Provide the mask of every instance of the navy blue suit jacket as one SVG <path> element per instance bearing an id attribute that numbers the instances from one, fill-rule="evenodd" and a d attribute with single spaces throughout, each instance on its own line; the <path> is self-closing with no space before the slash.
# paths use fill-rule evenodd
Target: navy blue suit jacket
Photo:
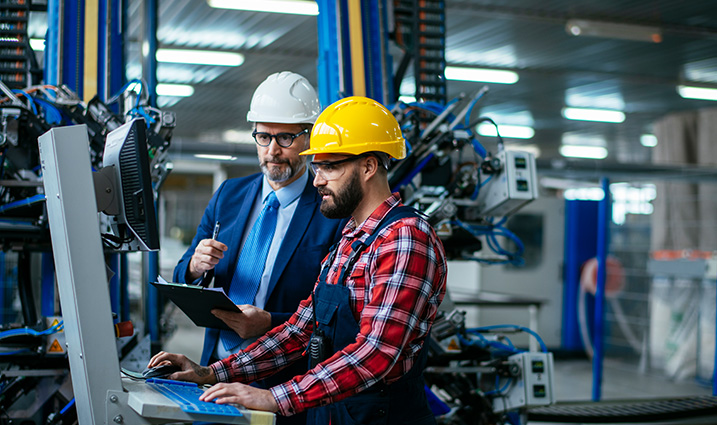
<path id="1" fill-rule="evenodd" d="M 271 276 L 266 303 L 264 309 L 272 314 L 272 328 L 286 321 L 296 310 L 300 301 L 308 297 L 313 289 L 320 271 L 320 264 L 331 246 L 340 239 L 346 220 L 327 219 L 319 212 L 321 198 L 309 177 L 281 245 Z M 220 221 L 221 227 L 217 239 L 227 245 L 228 249 L 213 271 L 206 276 L 205 283 L 214 276 L 214 287 L 223 287 L 227 294 L 238 258 L 240 240 L 247 229 L 247 220 L 254 202 L 262 187 L 262 174 L 258 173 L 247 177 L 231 179 L 224 182 L 213 196 L 206 209 L 191 245 L 180 260 L 174 271 L 174 282 L 186 283 L 186 273 L 192 255 L 201 240 L 211 238 L 215 222 Z M 206 328 L 201 365 L 207 365 L 218 340 L 219 330 Z M 294 376 L 290 374 L 286 380 Z"/>

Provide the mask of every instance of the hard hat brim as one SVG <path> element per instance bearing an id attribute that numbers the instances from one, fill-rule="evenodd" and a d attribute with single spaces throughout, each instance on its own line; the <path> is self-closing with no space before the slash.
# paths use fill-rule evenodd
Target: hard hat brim
<path id="1" fill-rule="evenodd" d="M 406 149 L 405 144 L 400 144 L 395 141 L 389 142 L 375 142 L 358 144 L 354 144 L 350 146 L 329 145 L 311 148 L 305 151 L 302 151 L 299 155 L 334 154 L 360 155 L 367 152 L 376 151 L 383 152 L 398 160 L 406 158 Z"/>

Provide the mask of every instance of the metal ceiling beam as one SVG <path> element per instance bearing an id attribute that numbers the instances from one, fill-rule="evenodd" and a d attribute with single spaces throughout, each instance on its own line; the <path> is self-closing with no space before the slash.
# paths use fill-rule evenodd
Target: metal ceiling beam
<path id="1" fill-rule="evenodd" d="M 489 18 L 514 19 L 563 25 L 570 19 L 582 19 L 607 22 L 619 22 L 620 24 L 647 25 L 660 27 L 664 33 L 668 33 L 676 35 L 694 37 L 717 37 L 717 28 L 698 26 L 677 25 L 661 21 L 650 20 L 630 19 L 620 15 L 568 13 L 529 8 L 525 8 L 476 4 L 471 1 L 453 1 L 446 4 L 446 11 L 464 14 L 470 14 Z"/>
<path id="2" fill-rule="evenodd" d="M 613 180 L 626 179 L 633 180 L 685 181 L 695 183 L 710 181 L 714 182 L 717 177 L 717 168 L 691 165 L 671 165 L 649 164 L 619 163 L 607 161 L 584 159 L 545 159 L 537 158 L 536 163 L 538 173 L 542 176 L 555 176 L 574 179 L 597 181 L 605 176 Z"/>

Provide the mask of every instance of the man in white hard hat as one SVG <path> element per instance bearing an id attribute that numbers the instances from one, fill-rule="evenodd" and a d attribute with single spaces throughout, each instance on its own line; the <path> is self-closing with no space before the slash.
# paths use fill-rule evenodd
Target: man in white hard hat
<path id="1" fill-rule="evenodd" d="M 320 212 L 321 197 L 313 186 L 308 171 L 306 158 L 298 154 L 309 148 L 310 130 L 321 110 L 316 91 L 306 78 L 293 72 L 280 72 L 270 76 L 258 86 L 252 98 L 247 120 L 254 123 L 253 137 L 256 143 L 261 173 L 225 181 L 214 194 L 206 209 L 191 245 L 180 260 L 174 271 L 174 281 L 183 283 L 208 285 L 213 276 L 215 287 L 222 287 L 243 312 L 233 313 L 217 310 L 212 311 L 232 330 L 206 329 L 201 365 L 207 365 L 235 353 L 269 330 L 288 320 L 300 302 L 311 293 L 322 260 L 332 245 L 340 239 L 344 221 L 327 219 Z M 305 362 L 266 382 L 267 387 L 280 382 L 306 370 Z M 278 423 L 303 423 L 303 418 L 288 419 Z"/>

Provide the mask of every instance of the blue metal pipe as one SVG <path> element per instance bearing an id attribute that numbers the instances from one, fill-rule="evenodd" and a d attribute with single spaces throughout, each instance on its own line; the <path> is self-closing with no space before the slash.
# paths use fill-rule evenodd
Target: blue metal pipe
<path id="1" fill-rule="evenodd" d="M 121 89 L 126 79 L 125 73 L 124 44 L 123 36 L 124 32 L 123 6 L 129 3 L 109 0 L 99 0 L 99 17 L 98 28 L 99 32 L 98 73 L 98 95 L 101 100 L 106 101 Z M 119 105 L 111 105 L 115 108 Z"/>
<path id="2" fill-rule="evenodd" d="M 145 3 L 145 10 L 146 24 L 145 29 L 147 49 L 143 49 L 143 74 L 148 86 L 149 106 L 157 107 L 157 97 L 156 93 L 157 79 L 157 65 L 156 54 L 158 46 L 157 36 L 158 22 L 158 0 L 147 0 Z M 148 331 L 153 344 L 160 342 L 159 313 L 159 295 L 156 288 L 147 282 L 156 281 L 159 269 L 159 258 L 157 252 L 147 252 L 145 258 L 145 274 L 146 280 L 142 284 L 147 286 L 146 314 Z"/>
<path id="3" fill-rule="evenodd" d="M 592 401 L 600 401 L 601 397 L 603 371 L 604 349 L 603 345 L 604 321 L 605 288 L 606 278 L 606 265 L 609 240 L 609 229 L 611 201 L 610 194 L 609 179 L 603 178 L 601 181 L 604 196 L 602 201 L 600 201 L 598 213 L 597 256 L 598 263 L 597 276 L 597 283 L 595 297 L 593 348 L 592 370 L 593 374 Z"/>
<path id="4" fill-rule="evenodd" d="M 118 321 L 120 316 L 120 301 L 121 297 L 120 286 L 120 282 L 121 276 L 119 260 L 119 254 L 108 254 L 105 258 L 110 269 L 113 273 L 113 275 L 109 282 L 110 301 L 112 312 L 117 314 Z"/>
<path id="5" fill-rule="evenodd" d="M 348 8 L 348 0 L 337 0 L 335 6 L 338 19 L 337 33 L 337 37 L 339 48 L 339 59 L 340 83 L 339 92 L 337 93 L 338 99 L 355 94 L 354 93 L 351 54 Z"/>
<path id="6" fill-rule="evenodd" d="M 45 44 L 45 54 L 44 71 L 45 83 L 57 86 L 60 80 L 60 66 L 59 61 L 61 41 L 60 38 L 61 21 L 62 23 L 60 7 L 62 0 L 48 0 L 47 9 L 48 26 Z"/>
<path id="7" fill-rule="evenodd" d="M 341 74 L 339 55 L 339 41 L 337 25 L 337 4 L 336 0 L 317 0 L 319 8 L 319 14 L 317 18 L 318 34 L 318 62 L 317 66 L 318 74 L 318 89 L 321 105 L 326 106 L 340 99 L 339 93 L 341 92 L 340 78 Z"/>
<path id="8" fill-rule="evenodd" d="M 61 40 L 62 45 L 60 58 L 61 76 L 60 84 L 65 84 L 72 90 L 82 99 L 84 95 L 84 47 L 85 7 L 84 0 L 63 0 L 64 8 L 59 12 L 63 18 Z"/>
<path id="9" fill-rule="evenodd" d="M 121 321 L 126 321 L 130 320 L 130 315 L 129 284 L 129 271 L 127 254 L 123 252 L 119 254 L 119 258 L 120 300 L 120 315 Z"/>
<path id="10" fill-rule="evenodd" d="M 44 317 L 55 316 L 55 278 L 54 261 L 52 253 L 47 252 L 42 253 L 41 276 L 41 315 Z"/>
<path id="11" fill-rule="evenodd" d="M 158 0 L 145 0 L 145 13 L 146 21 L 145 30 L 147 49 L 142 49 L 144 55 L 143 60 L 143 76 L 148 85 L 149 105 L 155 107 L 157 106 L 157 97 L 156 93 L 157 79 L 157 65 L 156 54 L 158 46 L 157 36 L 158 22 Z"/>
<path id="12" fill-rule="evenodd" d="M 388 76 L 382 75 L 382 60 L 380 14 L 378 0 L 370 0 L 362 2 L 362 22 L 363 28 L 366 87 L 366 92 L 367 96 L 379 102 L 385 102 L 385 94 L 383 89 L 383 85 Z"/>
<path id="13" fill-rule="evenodd" d="M 111 96 L 119 91 L 123 86 L 126 81 L 125 69 L 124 36 L 126 32 L 126 19 L 123 18 L 127 13 L 128 1 L 113 1 L 105 0 L 109 2 L 109 11 L 108 13 L 110 22 L 109 45 L 110 47 L 109 52 L 110 74 L 107 80 L 108 87 L 107 95 Z"/>
<path id="14" fill-rule="evenodd" d="M 108 36 L 110 21 L 108 15 L 108 0 L 98 0 L 98 69 L 97 94 L 101 100 L 106 100 L 112 95 L 108 93 L 109 88 L 107 82 L 107 78 L 113 65 L 109 62 L 109 52 L 110 48 L 107 34 Z"/>
<path id="15" fill-rule="evenodd" d="M 148 331 L 152 342 L 157 344 L 160 340 L 160 311 L 159 295 L 157 289 L 152 285 L 146 282 L 156 282 L 159 271 L 158 268 L 158 252 L 154 251 L 145 253 L 146 263 L 147 266 L 146 281 L 142 283 L 147 286 L 147 294 L 148 294 L 146 306 L 146 316 L 149 327 Z"/>

